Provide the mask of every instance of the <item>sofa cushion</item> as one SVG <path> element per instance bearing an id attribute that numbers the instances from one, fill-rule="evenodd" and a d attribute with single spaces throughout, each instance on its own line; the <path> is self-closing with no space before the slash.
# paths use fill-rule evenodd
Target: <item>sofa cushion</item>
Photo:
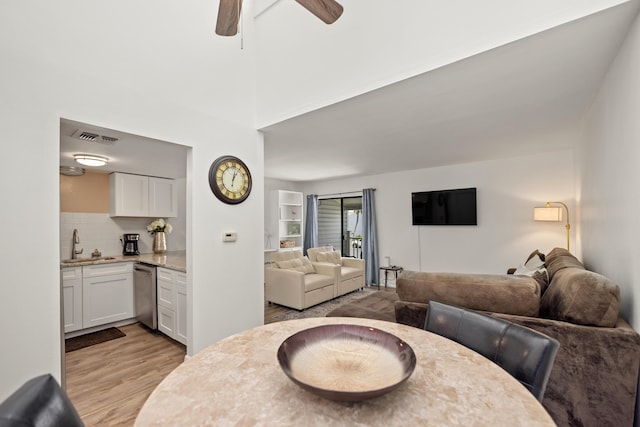
<path id="1" fill-rule="evenodd" d="M 533 316 L 538 316 L 540 297 L 540 287 L 533 278 L 524 276 L 478 274 L 417 272 L 406 270 L 397 279 L 397 292 L 401 301 L 427 303 L 432 300 L 476 310 Z"/>
<path id="2" fill-rule="evenodd" d="M 296 258 L 284 261 L 277 261 L 276 264 L 280 269 L 286 269 L 298 271 L 307 274 L 315 273 L 315 269 L 308 258 L 305 256 L 300 258 Z"/>
<path id="3" fill-rule="evenodd" d="M 332 277 L 327 276 L 319 274 L 309 274 L 305 276 L 305 292 L 309 292 L 318 289 L 333 285 L 334 285 L 334 281 Z"/>
<path id="4" fill-rule="evenodd" d="M 329 251 L 327 252 L 320 252 L 316 253 L 316 261 L 319 262 L 327 262 L 335 264 L 341 264 L 341 258 L 340 254 L 336 251 Z"/>
<path id="5" fill-rule="evenodd" d="M 584 265 L 573 255 L 568 250 L 561 248 L 555 248 L 546 255 L 545 264 L 549 275 L 549 279 L 552 280 L 557 271 L 572 267 L 574 268 L 585 269 Z"/>
<path id="6" fill-rule="evenodd" d="M 540 302 L 540 311 L 541 317 L 558 320 L 566 321 L 577 324 L 610 327 L 614 327 L 619 316 L 620 300 L 620 291 L 618 286 L 607 278 L 597 273 L 577 268 L 563 268 L 556 272 Z"/>
<path id="7" fill-rule="evenodd" d="M 340 276 L 342 281 L 356 277 L 363 276 L 364 274 L 364 270 L 362 269 L 354 268 L 352 267 L 342 266 L 340 270 Z"/>
<path id="8" fill-rule="evenodd" d="M 558 426 L 592 427 L 611 426 L 633 426 L 640 357 L 640 336 L 620 317 L 613 328 L 601 328 L 574 324 L 555 320 L 517 316 L 494 313 L 493 317 L 498 317 L 530 328 L 553 337 L 561 343 L 542 403 Z"/>

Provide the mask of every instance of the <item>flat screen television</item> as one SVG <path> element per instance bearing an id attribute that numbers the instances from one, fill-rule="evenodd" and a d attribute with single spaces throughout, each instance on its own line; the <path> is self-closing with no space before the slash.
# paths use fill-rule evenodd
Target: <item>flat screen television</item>
<path id="1" fill-rule="evenodd" d="M 413 225 L 477 225 L 476 188 L 459 189 L 435 191 L 417 192 L 412 193 L 412 217 Z"/>

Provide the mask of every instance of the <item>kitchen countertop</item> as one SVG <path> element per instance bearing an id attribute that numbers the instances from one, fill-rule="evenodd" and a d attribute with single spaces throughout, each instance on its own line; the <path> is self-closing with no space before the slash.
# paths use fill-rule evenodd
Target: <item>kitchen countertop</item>
<path id="1" fill-rule="evenodd" d="M 182 272 L 186 272 L 186 251 L 172 251 L 161 254 L 143 254 L 136 256 L 125 256 L 121 255 L 115 256 L 108 256 L 97 258 L 80 258 L 71 262 L 64 260 L 60 263 L 61 268 L 106 264 L 122 262 L 141 262 Z"/>

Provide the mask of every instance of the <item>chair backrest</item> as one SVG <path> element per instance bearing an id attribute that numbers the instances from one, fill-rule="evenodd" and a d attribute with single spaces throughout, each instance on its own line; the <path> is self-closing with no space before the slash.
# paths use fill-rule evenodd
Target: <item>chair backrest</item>
<path id="1" fill-rule="evenodd" d="M 323 247 L 319 247 L 309 248 L 308 247 L 307 252 L 309 259 L 313 262 L 317 262 L 317 254 L 321 252 L 330 252 L 334 251 L 333 246 L 321 246 Z"/>
<path id="2" fill-rule="evenodd" d="M 294 259 L 303 257 L 302 251 L 298 249 L 294 250 L 282 251 L 273 252 L 271 255 L 273 261 L 276 262 L 288 261 Z"/>
<path id="3" fill-rule="evenodd" d="M 34 378 L 28 381 L 0 404 L 0 426 L 65 427 L 80 427 L 85 426 L 69 399 L 56 381 L 49 373 Z"/>
<path id="4" fill-rule="evenodd" d="M 433 301 L 430 301 L 425 327 L 426 330 L 448 338 L 461 344 L 484 356 L 500 366 L 519 381 L 541 402 L 559 346 L 558 341 L 541 333 L 505 320 L 496 318 L 470 310 Z"/>

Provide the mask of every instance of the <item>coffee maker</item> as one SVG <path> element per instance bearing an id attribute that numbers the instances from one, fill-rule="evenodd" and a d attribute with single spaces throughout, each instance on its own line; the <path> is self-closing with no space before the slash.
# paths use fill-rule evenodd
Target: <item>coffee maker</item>
<path id="1" fill-rule="evenodd" d="M 139 234 L 123 234 L 123 255 L 128 256 L 139 255 L 138 243 L 140 236 Z"/>

